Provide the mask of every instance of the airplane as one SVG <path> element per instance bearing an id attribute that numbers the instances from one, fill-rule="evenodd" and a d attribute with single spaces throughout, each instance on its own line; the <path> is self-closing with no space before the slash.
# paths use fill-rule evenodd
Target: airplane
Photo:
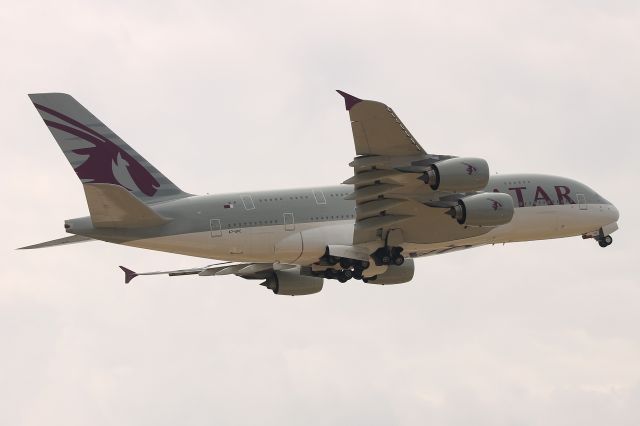
<path id="1" fill-rule="evenodd" d="M 325 279 L 346 282 L 353 279 L 370 284 L 399 284 L 413 280 L 415 259 L 485 245 L 578 236 L 597 241 L 602 248 L 612 244 L 611 234 L 618 229 L 619 213 L 615 206 L 585 184 L 569 178 L 539 174 L 491 174 L 486 159 L 427 153 L 391 108 L 380 102 L 360 99 L 338 89 L 349 115 L 356 156 L 350 164 L 354 174 L 339 185 L 197 196 L 183 191 L 67 93 L 45 93 L 28 95 L 82 183 L 90 215 L 64 221 L 64 227 L 70 236 L 22 248 L 41 248 L 97 240 L 134 247 L 218 260 L 213 264 L 187 269 L 139 273 L 122 266 L 127 284 L 137 276 L 165 274 L 171 276 L 194 275 L 205 276 L 234 275 L 259 282 L 277 295 L 306 295 L 321 292 Z"/>

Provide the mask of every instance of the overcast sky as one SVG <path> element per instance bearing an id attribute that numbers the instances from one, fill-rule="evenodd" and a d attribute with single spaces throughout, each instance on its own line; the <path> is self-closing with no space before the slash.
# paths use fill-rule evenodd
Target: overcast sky
<path id="1" fill-rule="evenodd" d="M 0 103 L 3 155 L 1 172 L 2 223 L 0 287 L 0 425 L 201 425 L 224 424 L 635 425 L 640 424 L 640 305 L 638 197 L 640 143 L 640 7 L 636 1 L 392 1 L 242 2 L 220 1 L 23 1 L 4 4 L 0 10 Z M 120 263 L 138 271 L 199 266 L 208 261 L 94 242 L 39 251 L 13 251 L 16 247 L 64 236 L 63 220 L 88 214 L 81 185 L 27 97 L 32 92 L 59 91 L 72 94 L 183 189 L 198 194 L 335 184 L 350 176 L 354 152 L 347 112 L 335 88 L 390 104 L 428 152 L 485 157 L 494 172 L 539 172 L 572 177 L 588 184 L 619 207 L 621 217 L 613 245 L 605 249 L 579 238 L 488 247 L 418 260 L 415 279 L 409 284 L 383 287 L 328 281 L 323 292 L 309 297 L 278 297 L 253 282 L 233 277 L 147 277 L 124 287 Z"/>

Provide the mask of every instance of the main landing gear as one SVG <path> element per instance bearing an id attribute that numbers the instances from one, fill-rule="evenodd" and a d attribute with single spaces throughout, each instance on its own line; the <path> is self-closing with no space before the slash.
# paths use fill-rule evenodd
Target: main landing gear
<path id="1" fill-rule="evenodd" d="M 403 249 L 400 247 L 382 247 L 376 250 L 372 256 L 377 266 L 386 265 L 390 265 L 401 266 L 404 262 L 404 257 L 401 253 Z"/>
<path id="2" fill-rule="evenodd" d="M 329 266 L 334 266 L 339 265 L 339 269 L 335 268 L 328 268 L 317 275 L 327 279 L 335 279 L 342 283 L 349 281 L 351 279 L 355 279 L 359 280 L 363 279 L 363 273 L 370 265 L 369 261 L 364 261 L 347 258 L 341 258 L 326 254 L 321 260 L 321 264 Z"/>
<path id="3" fill-rule="evenodd" d="M 370 262 L 365 260 L 359 260 L 329 255 L 328 248 L 326 253 L 320 260 L 319 265 L 330 267 L 322 271 L 315 272 L 315 275 L 328 279 L 334 279 L 344 283 L 352 279 L 361 280 L 366 283 L 377 278 L 378 276 L 364 277 L 364 270 L 370 267 Z M 393 247 L 385 246 L 376 250 L 371 256 L 377 266 L 402 266 L 406 258 L 401 254 L 403 247 Z"/>
<path id="4" fill-rule="evenodd" d="M 600 247 L 606 247 L 612 244 L 613 238 L 609 235 L 605 236 L 603 236 L 596 239 L 597 240 Z"/>

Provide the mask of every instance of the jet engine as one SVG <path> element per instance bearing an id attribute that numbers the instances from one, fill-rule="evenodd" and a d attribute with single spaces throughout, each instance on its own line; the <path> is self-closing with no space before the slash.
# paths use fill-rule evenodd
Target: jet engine
<path id="1" fill-rule="evenodd" d="M 510 222 L 514 213 L 514 205 L 511 196 L 507 194 L 490 192 L 477 194 L 465 197 L 459 200 L 457 205 L 449 209 L 448 214 L 462 225 L 482 227 L 491 227 L 505 224 Z"/>
<path id="2" fill-rule="evenodd" d="M 414 260 L 407 257 L 401 266 L 390 265 L 384 273 L 377 275 L 375 279 L 368 279 L 367 283 L 372 284 L 384 285 L 405 283 L 411 281 L 414 275 Z"/>
<path id="3" fill-rule="evenodd" d="M 295 296 L 298 295 L 307 295 L 317 293 L 321 291 L 323 287 L 323 278 L 311 276 L 301 275 L 299 267 L 294 269 L 276 271 L 261 284 L 274 292 L 274 294 Z"/>
<path id="4" fill-rule="evenodd" d="M 452 158 L 450 159 L 441 161 L 429 166 L 422 178 L 433 190 L 456 192 L 465 192 L 481 190 L 486 187 L 490 176 L 488 163 L 484 159 L 478 158 Z"/>

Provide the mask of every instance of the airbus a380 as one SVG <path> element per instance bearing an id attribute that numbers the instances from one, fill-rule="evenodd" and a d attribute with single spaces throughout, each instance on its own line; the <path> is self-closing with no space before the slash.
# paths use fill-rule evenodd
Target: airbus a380
<path id="1" fill-rule="evenodd" d="M 409 282 L 414 276 L 414 259 L 484 245 L 577 236 L 594 239 L 602 248 L 611 244 L 619 215 L 615 206 L 586 185 L 568 178 L 538 174 L 491 174 L 485 159 L 428 154 L 391 108 L 380 102 L 364 100 L 340 91 L 349 114 L 356 155 L 350 164 L 354 175 L 336 186 L 197 196 L 182 191 L 70 95 L 58 93 L 30 94 L 30 98 L 82 183 L 90 215 L 65 221 L 66 232 L 74 235 L 23 248 L 39 248 L 95 240 L 222 261 L 205 266 L 180 270 L 137 273 L 122 266 L 127 284 L 138 275 L 188 275 L 213 276 L 234 274 L 243 278 L 258 280 L 277 295 L 304 295 L 320 292 L 325 278 L 345 282 L 354 278 L 370 284 L 393 284 Z"/>

